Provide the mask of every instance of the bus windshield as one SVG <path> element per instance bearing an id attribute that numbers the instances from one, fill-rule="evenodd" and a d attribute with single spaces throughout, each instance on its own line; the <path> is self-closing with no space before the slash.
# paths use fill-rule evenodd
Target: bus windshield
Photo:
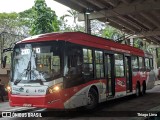
<path id="1" fill-rule="evenodd" d="M 17 44 L 14 49 L 13 53 L 12 70 L 12 78 L 11 80 L 15 83 L 13 84 L 24 83 L 34 83 L 40 81 L 41 83 L 45 82 L 61 77 L 61 53 L 60 44 L 57 42 L 51 42 L 47 43 L 33 43 L 27 44 L 29 43 L 23 44 Z"/>

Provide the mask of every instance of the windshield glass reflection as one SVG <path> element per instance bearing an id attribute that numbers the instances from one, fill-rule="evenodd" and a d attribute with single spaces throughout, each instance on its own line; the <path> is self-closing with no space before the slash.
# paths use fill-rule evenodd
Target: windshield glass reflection
<path id="1" fill-rule="evenodd" d="M 16 45 L 13 55 L 13 61 L 12 82 L 13 80 L 15 84 L 18 84 L 20 82 L 27 82 L 25 83 L 31 82 L 42 81 L 40 82 L 52 80 L 57 78 L 60 77 L 61 63 L 60 64 L 61 58 L 60 50 L 61 52 L 60 46 L 58 42 L 52 42 L 52 46 L 50 42 L 50 44 L 39 43 L 27 44 L 22 44 Z"/>

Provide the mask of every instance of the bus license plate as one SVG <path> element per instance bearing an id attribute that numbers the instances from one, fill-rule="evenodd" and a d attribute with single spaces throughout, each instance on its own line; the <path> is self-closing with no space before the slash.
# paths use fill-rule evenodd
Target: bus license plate
<path id="1" fill-rule="evenodd" d="M 31 107 L 33 105 L 31 104 L 23 104 L 24 107 Z"/>

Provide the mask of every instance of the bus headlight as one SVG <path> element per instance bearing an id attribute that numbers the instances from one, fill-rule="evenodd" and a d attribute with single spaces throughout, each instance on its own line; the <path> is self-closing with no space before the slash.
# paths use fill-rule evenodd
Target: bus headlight
<path id="1" fill-rule="evenodd" d="M 8 85 L 6 88 L 8 92 L 11 92 L 11 86 Z"/>
<path id="2" fill-rule="evenodd" d="M 56 84 L 48 88 L 47 93 L 51 93 L 61 91 L 59 90 L 63 89 L 63 83 L 59 83 L 57 84 Z"/>

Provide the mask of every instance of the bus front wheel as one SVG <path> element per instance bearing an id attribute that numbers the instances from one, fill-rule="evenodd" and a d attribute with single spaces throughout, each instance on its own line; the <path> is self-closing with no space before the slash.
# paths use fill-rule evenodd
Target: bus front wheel
<path id="1" fill-rule="evenodd" d="M 98 95 L 97 91 L 93 88 L 92 87 L 89 91 L 88 96 L 88 104 L 84 107 L 88 110 L 91 110 L 95 108 L 97 106 L 98 102 Z"/>

